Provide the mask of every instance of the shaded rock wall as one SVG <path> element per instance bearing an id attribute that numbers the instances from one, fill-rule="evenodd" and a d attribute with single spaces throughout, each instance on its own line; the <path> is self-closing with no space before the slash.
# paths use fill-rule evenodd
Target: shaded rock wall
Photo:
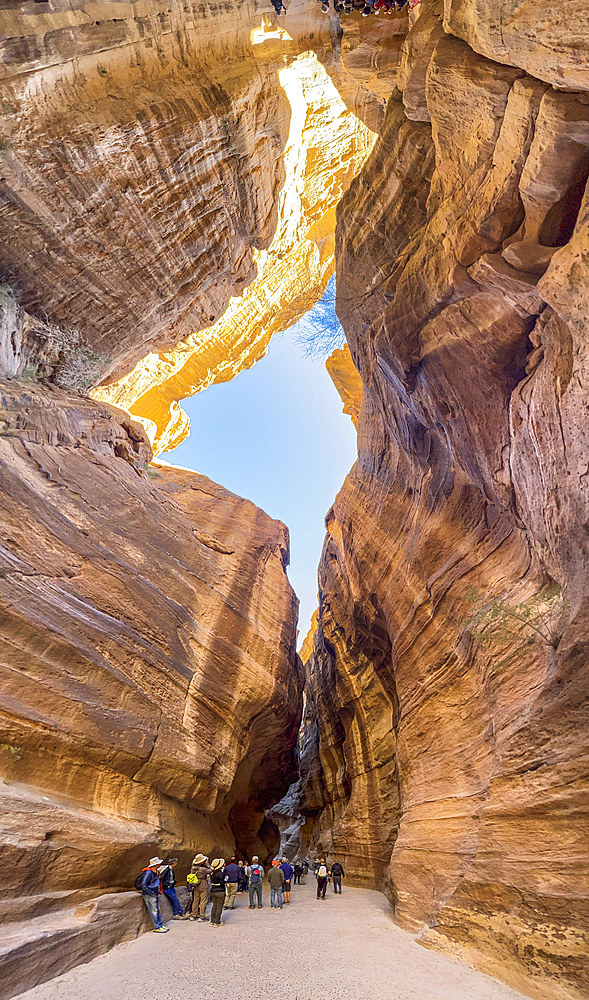
<path id="1" fill-rule="evenodd" d="M 2 382 L 1 478 L 2 566 L 0 573 L 2 698 L 0 708 L 0 748 L 2 815 L 0 852 L 5 866 L 4 893 L 15 895 L 77 887 L 120 885 L 131 879 L 145 857 L 174 850 L 185 860 L 197 848 L 225 854 L 237 844 L 243 852 L 265 854 L 279 843 L 264 814 L 294 778 L 293 752 L 300 713 L 301 673 L 295 651 L 297 601 L 287 580 L 288 536 L 286 529 L 254 506 L 194 472 L 146 465 L 152 454 L 142 428 L 121 411 L 48 385 Z"/>
<path id="2" fill-rule="evenodd" d="M 401 60 L 398 82 L 375 150 L 337 209 L 338 312 L 364 386 L 359 424 L 359 457 L 326 519 L 328 532 L 320 568 L 320 616 L 313 657 L 308 663 L 308 695 L 317 721 L 319 763 L 301 800 L 316 846 L 339 853 L 355 883 L 386 887 L 398 922 L 421 933 L 423 943 L 443 948 L 536 997 L 583 997 L 589 989 L 587 851 L 588 808 L 587 545 L 588 496 L 586 473 L 589 114 L 589 67 L 582 39 L 589 37 L 585 5 L 505 4 L 497 14 L 491 4 L 420 2 Z"/>

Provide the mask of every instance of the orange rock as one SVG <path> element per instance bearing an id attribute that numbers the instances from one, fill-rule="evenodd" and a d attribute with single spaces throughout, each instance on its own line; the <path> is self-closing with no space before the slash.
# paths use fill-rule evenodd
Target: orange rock
<path id="1" fill-rule="evenodd" d="M 320 568 L 320 613 L 313 654 L 306 662 L 309 711 L 316 722 L 316 753 L 300 798 L 310 848 L 337 854 L 354 883 L 386 888 L 398 923 L 420 934 L 422 943 L 448 951 L 541 1000 L 581 1000 L 589 990 L 586 885 L 589 772 L 587 766 L 587 559 L 587 262 L 589 258 L 587 93 L 556 93 L 547 84 L 587 87 L 585 8 L 513 3 L 495 16 L 491 6 L 463 0 L 445 4 L 445 26 L 471 44 L 440 33 L 437 3 L 421 0 L 398 75 L 409 93 L 392 95 L 379 139 L 366 165 L 337 208 L 337 310 L 364 386 L 358 429 L 359 457 L 326 519 L 328 531 Z M 547 625 L 547 606 L 563 619 L 558 628 Z M 534 30 L 522 27 L 534 12 Z"/>
<path id="2" fill-rule="evenodd" d="M 295 652 L 297 601 L 287 579 L 288 532 L 252 504 L 193 472 L 149 464 L 150 450 L 142 428 L 120 410 L 51 387 L 2 383 L 4 429 L 0 441 L 3 566 L 0 581 L 2 617 L 0 766 L 6 891 L 15 894 L 91 886 L 129 885 L 147 857 L 174 852 L 186 864 L 197 848 L 207 853 L 265 853 L 277 846 L 263 812 L 284 793 L 294 774 L 292 756 L 300 714 L 301 677 Z"/>

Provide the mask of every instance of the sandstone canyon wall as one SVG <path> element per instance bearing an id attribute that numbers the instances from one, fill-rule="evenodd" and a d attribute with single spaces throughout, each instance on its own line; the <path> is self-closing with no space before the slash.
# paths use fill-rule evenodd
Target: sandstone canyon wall
<path id="1" fill-rule="evenodd" d="M 197 847 L 225 854 L 238 845 L 241 851 L 265 853 L 276 846 L 263 812 L 282 794 L 293 773 L 293 751 L 300 713 L 301 673 L 295 651 L 297 601 L 287 580 L 288 540 L 286 529 L 254 506 L 195 473 L 169 467 L 145 466 L 151 452 L 141 425 L 131 422 L 125 413 L 55 388 L 2 382 L 2 655 L 1 735 L 3 895 L 127 884 L 146 857 L 175 851 L 186 862 Z"/>
<path id="2" fill-rule="evenodd" d="M 302 59 L 299 81 L 322 71 L 308 44 L 317 27 L 316 49 L 332 43 L 315 9 L 290 12 L 290 34 L 276 27 L 257 5 L 89 3 L 0 3 L 2 114 L 0 144 L 0 287 L 3 424 L 3 704 L 3 848 L 10 875 L 3 888 L 9 895 L 128 884 L 145 853 L 179 850 L 185 860 L 194 849 L 267 853 L 276 846 L 276 832 L 264 810 L 283 794 L 290 781 L 300 710 L 301 669 L 295 653 L 296 601 L 287 579 L 288 539 L 284 526 L 196 473 L 149 466 L 151 449 L 144 430 L 129 414 L 82 394 L 129 371 L 150 350 L 170 347 L 192 332 L 209 328 L 256 277 L 258 261 L 280 229 L 286 155 L 296 113 L 300 133 L 313 134 L 309 115 L 292 106 L 278 75 Z M 319 294 L 333 264 L 334 204 L 371 147 L 374 136 L 333 98 L 327 118 L 343 140 L 340 169 L 334 169 L 329 205 L 318 181 L 304 191 L 305 209 L 318 225 L 308 242 L 312 221 L 294 225 L 283 250 L 307 243 L 319 261 L 305 301 Z M 241 344 L 225 335 L 216 362 L 237 370 L 251 358 Z"/>
<path id="3" fill-rule="evenodd" d="M 339 856 L 354 883 L 386 888 L 398 922 L 431 946 L 441 947 L 538 998 L 585 998 L 589 990 L 588 779 L 588 603 L 587 362 L 589 287 L 589 23 L 585 4 L 420 2 L 402 53 L 398 82 L 373 154 L 337 208 L 337 312 L 363 383 L 358 459 L 326 519 L 327 535 L 320 568 L 320 623 L 307 671 L 319 764 L 313 762 L 302 798 L 304 844 Z"/>

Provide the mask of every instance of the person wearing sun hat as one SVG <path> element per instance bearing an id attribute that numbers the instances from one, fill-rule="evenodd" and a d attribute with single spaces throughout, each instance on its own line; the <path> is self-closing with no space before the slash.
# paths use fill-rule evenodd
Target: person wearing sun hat
<path id="1" fill-rule="evenodd" d="M 222 858 L 213 859 L 211 866 L 210 887 L 212 906 L 210 917 L 211 926 L 222 926 L 221 916 L 225 900 L 225 876 L 223 871 L 226 861 Z"/>
<path id="2" fill-rule="evenodd" d="M 208 857 L 203 854 L 197 854 L 193 860 L 190 873 L 198 878 L 198 882 L 195 886 L 188 883 L 188 887 L 191 892 L 190 915 L 190 919 L 202 922 L 206 922 L 206 910 L 209 900 L 209 879 L 212 870 L 208 862 Z"/>
<path id="3" fill-rule="evenodd" d="M 150 915 L 153 925 L 153 931 L 161 933 L 166 932 L 170 929 L 163 924 L 160 911 L 159 900 L 159 896 L 162 892 L 162 887 L 158 869 L 163 863 L 163 859 L 155 857 L 149 860 L 149 865 L 143 869 L 139 879 L 139 886 L 143 900 Z"/>

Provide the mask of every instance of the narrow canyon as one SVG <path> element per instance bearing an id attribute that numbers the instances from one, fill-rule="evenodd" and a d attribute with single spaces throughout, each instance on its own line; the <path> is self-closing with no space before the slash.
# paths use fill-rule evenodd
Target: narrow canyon
<path id="1" fill-rule="evenodd" d="M 339 857 L 350 885 L 384 892 L 395 923 L 429 949 L 443 952 L 538 1000 L 588 1000 L 589 987 L 589 10 L 585 0 L 423 0 L 366 17 L 296 0 L 278 17 L 267 0 L 0 0 L 0 622 L 0 856 L 2 860 L 0 1000 L 17 995 L 148 929 L 132 879 L 151 856 L 175 853 L 186 871 L 196 851 L 216 856 Z M 327 369 L 357 430 L 358 456 L 326 516 L 313 627 L 297 653 L 298 602 L 288 578 L 289 528 L 205 475 L 158 460 L 191 432 L 181 400 L 240 373 L 263 357 L 273 336 L 288 329 L 320 300 L 335 272 L 337 313 L 347 341 L 327 358 Z"/>

